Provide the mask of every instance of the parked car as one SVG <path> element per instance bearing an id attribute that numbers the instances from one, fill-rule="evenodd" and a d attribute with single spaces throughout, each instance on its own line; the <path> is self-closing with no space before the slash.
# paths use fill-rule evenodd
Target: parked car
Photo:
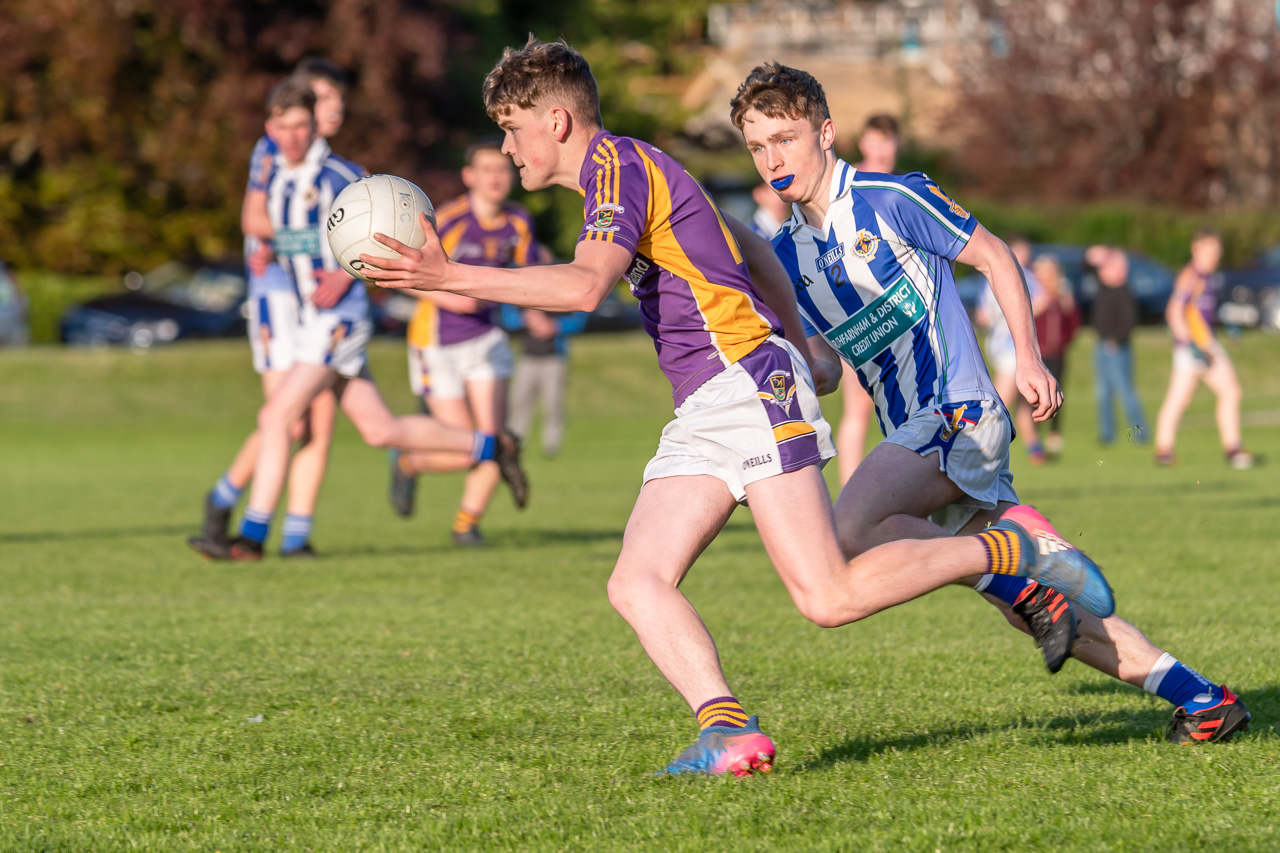
<path id="1" fill-rule="evenodd" d="M 1129 283 L 1138 301 L 1141 320 L 1148 323 L 1163 323 L 1165 307 L 1173 291 L 1174 272 L 1161 262 L 1142 253 L 1126 250 L 1129 263 Z M 1086 319 L 1090 316 L 1090 312 L 1099 284 L 1095 274 L 1085 263 L 1084 258 L 1087 247 L 1079 245 L 1040 243 L 1032 245 L 1032 258 L 1047 254 L 1056 257 Z M 962 301 L 972 315 L 988 283 L 983 275 L 975 273 L 958 277 L 956 282 Z"/>
<path id="2" fill-rule="evenodd" d="M 1280 243 L 1262 252 L 1246 267 L 1223 270 L 1221 276 L 1218 315 L 1221 322 L 1229 326 L 1261 328 L 1268 331 L 1280 331 Z"/>
<path id="3" fill-rule="evenodd" d="M 0 262 L 0 345 L 19 346 L 25 345 L 29 340 L 28 307 L 25 295 L 6 266 Z"/>
<path id="4" fill-rule="evenodd" d="M 201 267 L 194 269 L 175 262 L 164 265 L 144 275 L 131 273 L 125 277 L 127 292 L 100 297 L 67 310 L 61 319 L 60 339 L 67 344 L 92 346 L 126 345 L 144 350 L 154 344 L 192 338 L 218 338 L 243 336 L 246 328 L 245 310 L 246 280 L 241 270 L 220 267 Z"/>

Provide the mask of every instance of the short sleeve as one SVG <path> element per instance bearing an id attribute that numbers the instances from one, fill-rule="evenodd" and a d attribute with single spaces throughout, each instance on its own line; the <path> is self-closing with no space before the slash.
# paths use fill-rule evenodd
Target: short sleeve
<path id="1" fill-rule="evenodd" d="M 255 145 L 250 160 L 247 190 L 266 191 L 269 184 L 277 151 L 276 145 L 269 136 L 263 135 Z"/>
<path id="2" fill-rule="evenodd" d="M 619 243 L 634 254 L 648 229 L 648 211 L 650 191 L 649 173 L 638 154 L 628 148 L 618 149 L 630 143 L 605 138 L 590 155 L 595 167 L 585 187 L 585 223 L 578 241 Z"/>
<path id="3" fill-rule="evenodd" d="M 950 260 L 955 260 L 978 225 L 976 218 L 953 200 L 927 175 L 917 172 L 902 176 L 873 175 L 862 178 L 859 187 L 864 197 L 869 197 L 877 213 L 891 222 L 901 241 Z"/>

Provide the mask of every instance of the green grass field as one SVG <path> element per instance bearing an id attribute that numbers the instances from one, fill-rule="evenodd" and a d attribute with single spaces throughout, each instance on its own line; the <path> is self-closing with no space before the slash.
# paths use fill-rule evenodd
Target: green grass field
<path id="1" fill-rule="evenodd" d="M 1016 446 L 1015 485 L 1106 567 L 1123 614 L 1176 656 L 1239 691 L 1254 713 L 1252 732 L 1231 744 L 1187 749 L 1162 742 L 1168 705 L 1072 661 L 1057 677 L 1045 674 L 1034 646 L 974 593 L 954 587 L 844 629 L 819 630 L 795 613 L 743 509 L 692 571 L 685 588 L 716 636 L 732 686 L 780 747 L 776 773 L 755 779 L 658 779 L 652 774 L 695 737 L 693 716 L 650 664 L 603 592 L 643 467 L 670 412 L 669 396 L 645 337 L 591 336 L 577 343 L 569 443 L 557 461 L 529 453 L 532 507 L 518 514 L 502 493 L 484 523 L 492 549 L 454 551 L 447 533 L 461 478 L 424 479 L 415 520 L 393 517 L 385 498 L 385 455 L 366 448 L 344 421 L 316 521 L 317 562 L 203 563 L 182 542 L 197 529 L 201 501 L 250 426 L 259 397 L 243 343 L 194 344 L 145 354 L 41 348 L 0 353 L 0 850 L 1028 850 L 1274 850 L 1280 847 L 1280 652 L 1275 541 L 1280 515 L 1280 338 L 1251 335 L 1234 351 L 1246 389 L 1246 442 L 1273 464 L 1239 473 L 1221 464 L 1207 390 L 1185 420 L 1177 469 L 1156 468 L 1145 446 L 1096 446 L 1088 341 L 1078 343 L 1068 387 L 1067 449 L 1060 463 L 1032 469 Z M 1153 418 L 1169 371 L 1164 333 L 1145 331 L 1137 349 L 1144 403 Z M 373 364 L 394 409 L 411 411 L 400 344 L 378 341 Z"/>

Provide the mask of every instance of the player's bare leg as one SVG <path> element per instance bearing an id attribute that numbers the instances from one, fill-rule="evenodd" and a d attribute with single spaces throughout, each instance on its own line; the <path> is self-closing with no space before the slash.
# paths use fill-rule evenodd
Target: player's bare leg
<path id="1" fill-rule="evenodd" d="M 1182 416 L 1192 399 L 1200 378 L 1193 370 L 1183 369 L 1175 366 L 1171 372 L 1168 389 L 1157 416 L 1154 449 L 1158 460 L 1172 462 L 1172 455 L 1176 441 L 1178 427 Z"/>
<path id="2" fill-rule="evenodd" d="M 645 652 L 676 690 L 695 710 L 709 699 L 730 693 L 721 670 L 716 647 L 702 620 L 678 587 L 697 558 L 717 535 L 737 505 L 722 480 L 703 475 L 653 479 L 643 485 L 625 529 L 622 549 L 608 584 L 609 601 L 634 630 Z"/>
<path id="3" fill-rule="evenodd" d="M 472 453 L 475 443 L 474 432 L 445 425 L 430 415 L 409 415 L 397 416 L 390 411 L 373 381 L 366 372 L 360 376 L 343 380 L 337 389 L 342 410 L 351 420 L 367 444 L 376 448 L 396 448 L 406 451 L 433 451 L 439 464 L 450 470 L 464 470 L 472 465 Z"/>
<path id="4" fill-rule="evenodd" d="M 331 390 L 326 389 L 320 392 L 312 402 L 302 422 L 307 427 L 300 440 L 301 444 L 293 456 L 289 471 L 287 513 L 308 516 L 313 514 L 326 470 L 331 446 L 337 407 L 336 397 Z"/>
<path id="5" fill-rule="evenodd" d="M 846 362 L 841 362 L 843 371 L 841 385 L 843 399 L 842 416 L 835 435 L 835 441 L 838 452 L 837 461 L 841 485 L 848 481 L 864 456 L 869 425 L 874 409 L 874 402 L 862 387 L 854 368 Z"/>
<path id="6" fill-rule="evenodd" d="M 701 731 L 698 740 L 665 768 L 664 773 L 746 774 L 770 771 L 775 752 L 772 742 L 760 732 L 755 717 L 748 717 L 731 692 L 724 677 L 715 644 L 696 610 L 678 588 L 695 560 L 720 531 L 737 504 L 723 481 L 704 475 L 656 478 L 645 483 L 625 530 L 623 548 L 608 584 L 609 601 L 631 626 L 651 660 L 696 713 Z"/>
<path id="7" fill-rule="evenodd" d="M 243 442 L 227 472 L 227 478 L 235 487 L 242 489 L 246 487 L 252 478 L 259 449 L 259 437 L 256 427 Z M 264 402 L 269 399 L 272 393 L 284 381 L 287 371 L 270 370 L 260 375 Z"/>
<path id="8" fill-rule="evenodd" d="M 1220 356 L 1201 377 L 1216 396 L 1215 417 L 1222 447 L 1227 452 L 1238 450 L 1241 446 L 1241 412 L 1242 388 L 1231 361 Z"/>
<path id="9" fill-rule="evenodd" d="M 290 458 L 290 427 L 299 420 L 320 392 L 332 387 L 338 376 L 323 365 L 296 364 L 288 373 L 283 381 L 274 391 L 259 413 L 258 423 L 260 446 L 248 508 L 270 516 L 277 504 L 286 479 Z"/>

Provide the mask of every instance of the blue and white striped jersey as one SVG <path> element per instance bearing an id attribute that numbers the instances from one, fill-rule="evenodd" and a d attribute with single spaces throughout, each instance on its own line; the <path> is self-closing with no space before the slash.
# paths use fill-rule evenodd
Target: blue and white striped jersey
<path id="1" fill-rule="evenodd" d="M 273 140 L 264 134 L 256 143 L 251 155 L 249 166 L 249 177 L 245 192 L 256 191 L 266 192 L 278 158 L 278 150 Z M 262 276 L 255 274 L 246 268 L 248 283 L 248 299 L 255 300 L 270 292 L 293 292 L 293 287 L 288 278 L 277 262 L 271 262 Z M 244 255 L 247 260 L 261 246 L 261 241 L 255 237 L 246 235 L 244 239 Z"/>
<path id="2" fill-rule="evenodd" d="M 860 172 L 837 158 L 830 190 L 830 205 L 821 228 L 808 224 L 798 207 L 771 242 L 792 279 L 807 336 L 821 334 L 856 371 L 862 384 L 873 398 L 880 427 L 886 435 L 919 409 L 947 402 L 997 399 L 971 324 L 957 292 L 950 263 L 962 250 L 979 223 L 923 173 L 900 175 Z"/>
<path id="3" fill-rule="evenodd" d="M 332 153 L 326 141 L 317 138 L 300 164 L 291 168 L 278 157 L 267 188 L 269 217 L 275 233 L 273 240 L 276 257 L 286 273 L 302 304 L 304 319 L 317 283 L 316 271 L 337 269 L 338 265 L 325 237 L 324 226 L 334 199 L 341 190 L 365 174 L 361 167 Z M 341 301 L 330 310 L 338 313 L 342 319 L 355 321 L 367 317 L 368 299 L 363 282 L 355 281 Z"/>

